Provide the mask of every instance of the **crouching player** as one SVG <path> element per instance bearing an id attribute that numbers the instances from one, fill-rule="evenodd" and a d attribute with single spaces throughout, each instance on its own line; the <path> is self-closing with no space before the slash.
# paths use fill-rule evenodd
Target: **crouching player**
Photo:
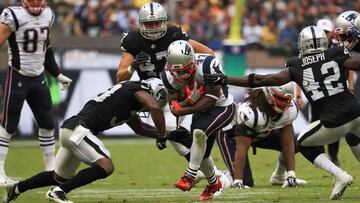
<path id="1" fill-rule="evenodd" d="M 236 149 L 233 172 L 234 182 L 232 188 L 244 188 L 243 179 L 243 174 L 245 166 L 245 160 L 247 152 L 250 147 L 257 148 L 272 149 L 280 152 L 277 166 L 270 179 L 271 185 L 282 185 L 282 187 L 294 187 L 306 185 L 306 181 L 296 178 L 295 169 L 295 155 L 296 151 L 295 144 L 296 140 L 294 134 L 292 122 L 297 118 L 298 110 L 296 103 L 292 100 L 293 90 L 293 83 L 288 83 L 287 85 L 276 87 L 270 87 L 255 89 L 251 91 L 245 101 L 239 104 L 236 118 L 237 124 L 234 130 L 234 138 L 236 141 Z"/>
<path id="2" fill-rule="evenodd" d="M 98 133 L 125 123 L 138 134 L 156 138 L 157 148 L 162 149 L 166 147 L 165 125 L 165 121 L 161 107 L 167 103 L 167 92 L 163 85 L 161 80 L 156 78 L 152 78 L 144 81 L 131 81 L 119 83 L 87 102 L 81 111 L 76 115 L 64 121 L 60 131 L 60 148 L 56 155 L 54 171 L 45 171 L 27 179 L 19 182 L 8 188 L 8 194 L 3 202 L 9 202 L 15 199 L 22 193 L 28 190 L 46 186 L 54 186 L 46 194 L 47 199 L 60 203 L 72 203 L 67 199 L 66 194 L 74 189 L 90 183 L 96 180 L 105 178 L 113 173 L 114 167 L 110 153 L 103 143 L 97 136 Z M 142 122 L 135 112 L 145 111 L 150 113 L 156 128 Z M 90 166 L 76 173 L 76 170 L 82 162 Z"/>

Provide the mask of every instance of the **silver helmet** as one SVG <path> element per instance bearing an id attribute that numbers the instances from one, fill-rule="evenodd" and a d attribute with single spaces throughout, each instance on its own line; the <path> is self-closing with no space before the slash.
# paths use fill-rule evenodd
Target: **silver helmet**
<path id="1" fill-rule="evenodd" d="M 299 33 L 298 40 L 298 45 L 299 51 L 302 56 L 304 55 L 316 53 L 326 50 L 328 47 L 328 39 L 324 31 L 320 28 L 316 26 L 307 26 Z"/>
<path id="2" fill-rule="evenodd" d="M 150 89 L 150 92 L 152 96 L 156 99 L 160 107 L 163 108 L 167 103 L 168 97 L 168 93 L 161 79 L 157 78 L 150 78 L 144 81 L 147 83 Z"/>
<path id="3" fill-rule="evenodd" d="M 192 77 L 195 72 L 195 55 L 194 50 L 190 43 L 184 40 L 179 40 L 172 42 L 169 46 L 166 55 L 167 64 L 167 68 L 174 77 L 178 80 L 186 80 Z"/>
<path id="4" fill-rule="evenodd" d="M 167 14 L 163 6 L 158 3 L 152 2 L 151 3 L 147 3 L 142 6 L 139 10 L 139 16 L 140 32 L 143 37 L 150 40 L 156 40 L 162 37 L 166 34 L 167 28 L 166 21 L 167 23 Z M 151 27 L 147 28 L 146 24 L 150 22 L 159 22 L 159 26 L 155 28 Z"/>
<path id="5" fill-rule="evenodd" d="M 277 86 L 263 87 L 262 89 L 268 102 L 275 112 L 276 111 L 277 113 L 281 113 L 287 110 L 291 103 L 293 96 L 294 88 L 294 84 L 291 82 L 281 86 Z"/>
<path id="6" fill-rule="evenodd" d="M 357 17 L 360 15 L 358 12 L 354 11 L 345 11 L 338 16 L 335 21 L 335 33 L 339 44 L 342 45 L 346 46 L 347 48 L 352 49 L 355 45 L 357 43 L 357 39 L 353 37 L 350 35 L 348 35 L 347 30 L 350 26 L 355 24 L 357 18 L 359 22 L 360 18 Z"/>

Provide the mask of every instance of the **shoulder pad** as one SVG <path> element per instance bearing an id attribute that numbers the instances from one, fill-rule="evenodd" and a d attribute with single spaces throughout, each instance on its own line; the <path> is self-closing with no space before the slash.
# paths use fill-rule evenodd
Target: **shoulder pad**
<path id="1" fill-rule="evenodd" d="M 19 22 L 16 16 L 14 11 L 9 8 L 5 8 L 2 12 L 0 16 L 0 23 L 2 23 L 8 25 L 10 27 L 12 31 L 16 31 L 17 30 L 19 26 Z"/>
<path id="2" fill-rule="evenodd" d="M 141 51 L 137 51 L 141 49 L 140 42 L 142 41 L 141 38 L 140 33 L 135 31 L 130 31 L 125 33 L 124 33 L 121 40 L 121 50 L 133 54 L 134 56 L 138 54 Z"/>

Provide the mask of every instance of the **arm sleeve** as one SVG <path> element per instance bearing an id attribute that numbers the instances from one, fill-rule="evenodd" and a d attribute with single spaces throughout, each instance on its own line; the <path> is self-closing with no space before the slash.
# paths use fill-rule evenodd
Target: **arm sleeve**
<path id="1" fill-rule="evenodd" d="M 45 69 L 53 76 L 55 77 L 59 75 L 60 73 L 59 67 L 57 63 L 56 62 L 53 51 L 51 47 L 49 47 L 46 52 L 45 56 L 45 60 L 44 65 Z"/>

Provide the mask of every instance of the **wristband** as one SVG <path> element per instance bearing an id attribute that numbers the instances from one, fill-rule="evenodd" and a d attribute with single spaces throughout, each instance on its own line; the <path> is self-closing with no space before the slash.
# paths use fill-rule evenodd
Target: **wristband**
<path id="1" fill-rule="evenodd" d="M 254 84 L 254 77 L 255 73 L 252 73 L 248 75 L 248 87 L 252 88 L 255 87 Z"/>

